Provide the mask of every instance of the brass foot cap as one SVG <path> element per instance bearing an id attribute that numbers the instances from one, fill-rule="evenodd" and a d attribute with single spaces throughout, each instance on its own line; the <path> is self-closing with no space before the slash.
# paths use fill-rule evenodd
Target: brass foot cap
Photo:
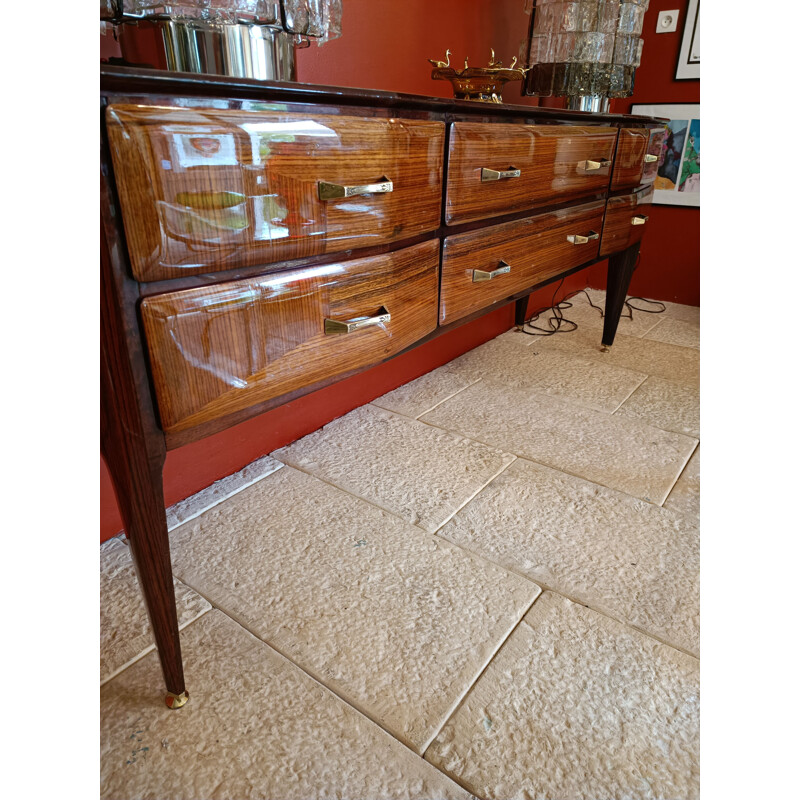
<path id="1" fill-rule="evenodd" d="M 168 708 L 173 709 L 177 709 L 183 707 L 189 700 L 188 692 L 185 691 L 179 694 L 168 692 L 165 699 L 165 702 Z"/>
<path id="2" fill-rule="evenodd" d="M 605 345 L 605 344 L 601 346 L 600 351 L 604 353 L 610 352 L 611 348 L 611 346 L 609 345 Z"/>

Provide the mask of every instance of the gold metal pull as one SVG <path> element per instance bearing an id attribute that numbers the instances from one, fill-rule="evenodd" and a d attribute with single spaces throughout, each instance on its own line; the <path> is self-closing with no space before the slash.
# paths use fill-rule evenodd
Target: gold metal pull
<path id="1" fill-rule="evenodd" d="M 503 171 L 499 171 L 487 168 L 481 168 L 481 182 L 487 182 L 510 178 L 517 178 L 521 176 L 521 170 L 517 169 L 512 166 L 507 170 Z"/>
<path id="2" fill-rule="evenodd" d="M 371 184 L 357 185 L 344 185 L 320 181 L 318 185 L 319 200 L 330 200 L 375 193 L 389 193 L 393 191 L 393 183 L 384 176 L 379 182 Z"/>
<path id="3" fill-rule="evenodd" d="M 511 267 L 507 262 L 500 260 L 500 266 L 492 272 L 474 269 L 473 271 L 472 282 L 481 282 L 491 280 L 501 275 L 509 273 L 511 271 Z"/>
<path id="4" fill-rule="evenodd" d="M 612 163 L 610 160 L 586 160 L 578 163 L 578 168 L 586 172 L 597 171 L 604 168 L 610 167 Z"/>
<path id="5" fill-rule="evenodd" d="M 576 235 L 567 235 L 566 240 L 574 245 L 584 244 L 589 242 L 591 240 L 596 240 L 599 238 L 599 234 L 591 230 L 588 235 L 584 236 L 575 234 Z"/>
<path id="6" fill-rule="evenodd" d="M 646 163 L 654 163 L 658 161 L 659 160 L 659 156 L 654 154 L 648 154 L 645 154 L 644 161 Z"/>
<path id="7" fill-rule="evenodd" d="M 635 226 L 638 225 L 644 225 L 648 221 L 649 217 L 645 215 L 635 215 L 631 220 L 631 224 Z"/>
<path id="8" fill-rule="evenodd" d="M 353 320 L 341 321 L 326 318 L 324 321 L 324 331 L 325 335 L 346 334 L 365 328 L 378 325 L 391 321 L 391 315 L 384 305 L 379 309 L 379 313 L 376 317 L 362 318 L 357 318 Z"/>

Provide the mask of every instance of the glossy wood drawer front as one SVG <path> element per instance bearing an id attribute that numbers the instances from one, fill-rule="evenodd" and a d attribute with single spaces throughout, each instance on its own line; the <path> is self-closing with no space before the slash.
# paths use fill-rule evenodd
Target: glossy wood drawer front
<path id="1" fill-rule="evenodd" d="M 642 191 L 619 197 L 609 199 L 607 207 L 600 246 L 600 255 L 606 255 L 623 250 L 641 240 L 646 230 L 654 191 L 651 186 Z"/>
<path id="2" fill-rule="evenodd" d="M 650 130 L 645 128 L 622 128 L 620 132 L 615 157 L 611 183 L 611 191 L 637 187 L 640 184 L 650 139 Z"/>
<path id="3" fill-rule="evenodd" d="M 149 281 L 270 263 L 396 241 L 438 228 L 440 219 L 445 123 L 410 120 L 265 111 L 250 111 L 111 105 L 107 111 L 109 139 L 133 274 L 138 280 Z"/>
<path id="4" fill-rule="evenodd" d="M 556 204 L 607 190 L 617 133 L 616 128 L 562 125 L 525 125 L 457 122 L 452 124 L 447 182 L 446 223 L 453 224 L 482 219 L 538 206 Z M 501 175 L 492 180 L 493 172 Z"/>
<path id="5" fill-rule="evenodd" d="M 439 242 L 434 240 L 387 254 L 154 296 L 142 301 L 141 312 L 162 424 L 167 433 L 178 432 L 302 388 L 383 361 L 436 328 Z M 352 330 L 344 332 L 349 322 Z"/>
<path id="6" fill-rule="evenodd" d="M 507 298 L 553 276 L 596 258 L 603 219 L 605 201 L 597 201 L 576 207 L 544 214 L 448 237 L 444 243 L 440 300 L 440 324 L 449 323 Z"/>
<path id="7" fill-rule="evenodd" d="M 658 169 L 664 154 L 663 149 L 666 131 L 663 127 L 649 130 L 649 140 L 647 150 L 646 161 L 640 183 L 647 185 L 654 183 L 658 173 Z"/>

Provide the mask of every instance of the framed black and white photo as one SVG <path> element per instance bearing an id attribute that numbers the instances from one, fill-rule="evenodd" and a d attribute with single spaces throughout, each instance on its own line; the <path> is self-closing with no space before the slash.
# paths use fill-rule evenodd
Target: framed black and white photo
<path id="1" fill-rule="evenodd" d="M 685 19 L 682 39 L 675 79 L 679 80 L 700 79 L 700 33 L 699 0 L 689 0 L 688 7 Z"/>

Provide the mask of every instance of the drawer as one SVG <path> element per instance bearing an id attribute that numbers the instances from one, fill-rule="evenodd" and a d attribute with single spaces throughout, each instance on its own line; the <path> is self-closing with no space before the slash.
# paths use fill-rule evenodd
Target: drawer
<path id="1" fill-rule="evenodd" d="M 643 172 L 640 183 L 648 185 L 654 183 L 663 157 L 663 147 L 666 136 L 666 132 L 665 128 L 658 128 L 650 130 L 649 139 Z"/>
<path id="2" fill-rule="evenodd" d="M 607 191 L 617 132 L 616 128 L 563 125 L 523 125 L 456 122 L 452 124 L 446 195 L 446 223 L 453 224 L 482 219 L 547 204 L 553 204 Z"/>
<path id="3" fill-rule="evenodd" d="M 440 218 L 443 164 L 444 122 L 264 111 L 253 111 L 110 105 L 106 115 L 110 146 L 133 274 L 141 282 L 271 263 L 395 241 L 438 228 Z"/>
<path id="4" fill-rule="evenodd" d="M 387 359 L 436 328 L 439 242 L 434 240 L 383 255 L 323 265 L 149 297 L 141 302 L 141 314 L 162 425 L 166 433 L 175 433 L 277 397 Z"/>
<path id="5" fill-rule="evenodd" d="M 611 184 L 611 190 L 615 191 L 630 188 L 634 188 L 640 185 L 643 171 L 648 153 L 648 147 L 650 140 L 650 130 L 645 128 L 622 128 L 620 132 L 614 162 Z M 647 159 L 648 164 L 651 159 Z"/>
<path id="6" fill-rule="evenodd" d="M 652 202 L 653 194 L 653 188 L 649 187 L 640 191 L 619 197 L 611 198 L 608 201 L 600 246 L 600 255 L 606 255 L 623 250 L 641 240 L 644 234 L 648 217 L 649 207 Z"/>
<path id="7" fill-rule="evenodd" d="M 605 201 L 597 201 L 576 207 L 544 214 L 448 237 L 444 240 L 439 321 L 446 324 L 508 298 L 538 283 L 596 258 L 605 205 Z"/>

